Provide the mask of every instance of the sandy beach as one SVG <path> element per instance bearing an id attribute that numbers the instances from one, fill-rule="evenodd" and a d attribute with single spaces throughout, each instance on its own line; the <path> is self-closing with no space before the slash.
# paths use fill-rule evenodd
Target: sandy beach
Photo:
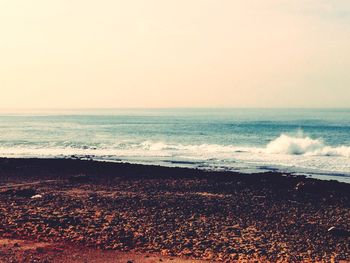
<path id="1" fill-rule="evenodd" d="M 323 181 L 296 176 L 275 173 L 255 174 L 244 174 L 229 172 L 213 172 L 191 169 L 63 159 L 5 159 L 0 159 L 0 261 L 5 262 L 200 262 L 223 261 L 227 262 L 248 261 L 282 262 L 319 261 L 350 261 L 350 185 L 333 181 Z"/>

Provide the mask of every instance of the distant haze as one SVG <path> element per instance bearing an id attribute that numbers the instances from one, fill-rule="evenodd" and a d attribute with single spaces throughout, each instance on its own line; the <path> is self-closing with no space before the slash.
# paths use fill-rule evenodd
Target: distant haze
<path id="1" fill-rule="evenodd" d="M 52 1 L 42 0 L 9 0 L 0 2 L 0 108 L 88 108 L 141 107 L 350 107 L 350 0 L 175 0 L 103 0 L 99 1 L 67 0 Z"/>

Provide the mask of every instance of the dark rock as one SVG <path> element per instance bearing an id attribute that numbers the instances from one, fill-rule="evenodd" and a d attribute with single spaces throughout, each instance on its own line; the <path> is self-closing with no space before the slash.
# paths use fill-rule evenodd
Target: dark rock
<path id="1" fill-rule="evenodd" d="M 37 247 L 36 250 L 38 253 L 43 253 L 44 251 L 45 250 L 41 247 Z"/>
<path id="2" fill-rule="evenodd" d="M 332 227 L 328 229 L 328 233 L 334 236 L 341 237 L 349 237 L 350 235 L 350 231 L 349 231 L 345 229 L 334 227 Z"/>
<path id="3" fill-rule="evenodd" d="M 25 188 L 23 189 L 12 189 L 2 192 L 1 194 L 5 195 L 9 195 L 21 197 L 25 197 L 29 198 L 33 196 L 37 193 L 35 189 L 29 188 Z"/>
<path id="4" fill-rule="evenodd" d="M 69 182 L 74 183 L 85 183 L 89 182 L 90 179 L 89 176 L 85 175 L 74 175 L 68 178 Z"/>

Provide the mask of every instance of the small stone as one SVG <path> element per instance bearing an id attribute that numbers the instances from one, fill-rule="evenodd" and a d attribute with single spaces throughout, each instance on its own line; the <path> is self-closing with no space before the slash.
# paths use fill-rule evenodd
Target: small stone
<path id="1" fill-rule="evenodd" d="M 38 194 L 34 195 L 30 198 L 33 199 L 39 199 L 43 197 L 42 195 Z"/>
<path id="2" fill-rule="evenodd" d="M 37 247 L 39 248 L 36 248 L 36 251 L 39 253 L 43 253 L 44 251 L 45 250 L 41 247 Z"/>

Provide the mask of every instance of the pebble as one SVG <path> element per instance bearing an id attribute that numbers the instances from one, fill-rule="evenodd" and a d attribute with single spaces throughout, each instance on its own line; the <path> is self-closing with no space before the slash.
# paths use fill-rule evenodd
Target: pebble
<path id="1" fill-rule="evenodd" d="M 124 251 L 154 252 L 164 255 L 228 262 L 237 261 L 286 261 L 295 262 L 307 260 L 315 261 L 350 260 L 349 243 L 346 239 L 337 236 L 348 236 L 349 218 L 348 220 L 350 194 L 334 195 L 330 206 L 320 201 L 319 191 L 314 197 L 311 192 L 303 193 L 301 183 L 297 188 L 295 181 L 278 187 L 280 181 L 267 180 L 259 182 L 259 176 L 252 179 L 241 176 L 238 184 L 236 179 L 198 179 L 186 178 L 117 180 L 92 184 L 79 177 L 85 184 L 70 183 L 57 183 L 21 192 L 14 190 L 0 195 L 0 214 L 7 215 L 0 218 L 0 231 L 2 236 L 16 237 L 21 236 L 46 241 L 67 242 L 104 249 L 112 249 Z M 40 202 L 29 202 L 24 198 L 29 192 L 32 199 L 41 198 Z M 318 190 L 319 185 L 311 184 Z M 324 226 L 336 226 L 329 229 Z M 323 234 L 328 230 L 329 235 Z"/>

